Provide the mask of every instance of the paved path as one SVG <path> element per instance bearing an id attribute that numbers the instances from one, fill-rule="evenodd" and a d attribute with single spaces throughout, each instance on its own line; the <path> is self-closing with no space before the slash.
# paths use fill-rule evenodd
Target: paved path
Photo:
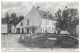
<path id="1" fill-rule="evenodd" d="M 18 40 L 20 36 L 21 35 L 15 34 L 11 34 L 7 35 L 2 35 L 2 39 L 1 37 L 2 41 L 2 46 L 1 44 L 2 48 L 6 47 L 4 48 L 26 48 L 26 47 L 18 42 Z"/>

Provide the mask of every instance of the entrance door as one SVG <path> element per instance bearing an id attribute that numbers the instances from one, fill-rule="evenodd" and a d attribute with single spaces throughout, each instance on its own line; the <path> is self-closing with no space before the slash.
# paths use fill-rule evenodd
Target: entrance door
<path id="1" fill-rule="evenodd" d="M 20 28 L 17 28 L 17 33 L 20 33 Z"/>
<path id="2" fill-rule="evenodd" d="M 24 29 L 22 27 L 22 33 L 24 33 Z"/>
<path id="3" fill-rule="evenodd" d="M 34 27 L 32 30 L 32 33 L 34 33 Z"/>
<path id="4" fill-rule="evenodd" d="M 27 33 L 29 33 L 29 29 L 27 27 Z"/>

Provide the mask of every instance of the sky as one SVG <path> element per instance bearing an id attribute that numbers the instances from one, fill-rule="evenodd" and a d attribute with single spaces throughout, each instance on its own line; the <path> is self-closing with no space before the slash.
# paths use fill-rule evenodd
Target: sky
<path id="1" fill-rule="evenodd" d="M 22 2 L 18 1 L 20 2 L 1 2 L 1 17 L 4 18 L 5 18 L 5 15 L 7 11 L 9 14 L 13 13 L 17 13 L 15 14 L 19 17 L 21 15 L 23 15 L 25 17 L 30 10 L 33 6 L 34 4 L 35 7 L 39 6 L 41 8 L 39 9 L 47 12 L 48 10 L 54 17 L 54 15 L 57 11 L 59 9 L 64 10 L 66 5 L 68 8 L 72 8 L 80 10 L 79 9 L 79 3 L 77 2 Z"/>

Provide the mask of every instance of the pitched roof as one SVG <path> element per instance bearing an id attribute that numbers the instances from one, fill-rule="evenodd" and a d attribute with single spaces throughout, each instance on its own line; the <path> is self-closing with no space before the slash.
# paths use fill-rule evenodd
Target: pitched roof
<path id="1" fill-rule="evenodd" d="M 45 19 L 56 20 L 51 13 L 40 10 L 38 10 L 40 9 L 33 6 L 26 16 L 25 16 L 23 20 L 21 20 L 18 24 L 22 21 L 24 21 L 26 17 L 27 18 L 29 15 L 30 17 L 32 13 L 32 16 L 34 11 L 36 13 L 37 12 L 40 17 L 40 18 Z M 31 13 L 31 14 L 30 15 L 30 13 Z"/>
<path id="2" fill-rule="evenodd" d="M 32 12 L 37 11 L 43 20 L 44 19 L 56 20 L 53 16 L 49 11 L 47 12 L 40 10 L 39 9 L 39 8 L 33 6 L 31 10 L 30 9 L 30 13 L 32 11 L 34 11 Z M 28 17 L 28 14 L 27 15 Z"/>
<path id="3" fill-rule="evenodd" d="M 41 14 L 41 18 L 47 19 L 56 20 L 51 13 L 40 10 L 39 11 L 40 16 Z"/>
<path id="4" fill-rule="evenodd" d="M 6 18 L 2 18 L 1 20 L 1 24 L 7 24 L 7 22 Z"/>

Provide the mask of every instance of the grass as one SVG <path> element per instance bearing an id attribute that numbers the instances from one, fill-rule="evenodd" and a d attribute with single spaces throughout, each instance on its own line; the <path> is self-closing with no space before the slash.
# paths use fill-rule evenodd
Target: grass
<path id="1" fill-rule="evenodd" d="M 78 40 L 74 39 L 69 36 L 65 36 L 67 37 L 58 37 L 60 38 L 56 41 L 61 47 L 62 48 L 78 48 Z"/>
<path id="2" fill-rule="evenodd" d="M 23 44 L 28 47 L 32 47 L 33 49 L 33 47 L 40 48 L 78 48 L 78 40 L 76 40 L 72 38 L 69 36 L 56 36 L 52 34 L 46 34 L 48 35 L 44 34 L 43 35 L 35 39 L 29 38 L 24 39 L 23 41 L 21 39 L 20 43 L 22 41 L 22 45 Z M 50 38 L 48 37 L 53 37 L 54 39 L 54 37 L 58 39 L 56 40 L 50 40 L 46 38 Z M 45 37 L 42 37 L 43 36 Z"/>

